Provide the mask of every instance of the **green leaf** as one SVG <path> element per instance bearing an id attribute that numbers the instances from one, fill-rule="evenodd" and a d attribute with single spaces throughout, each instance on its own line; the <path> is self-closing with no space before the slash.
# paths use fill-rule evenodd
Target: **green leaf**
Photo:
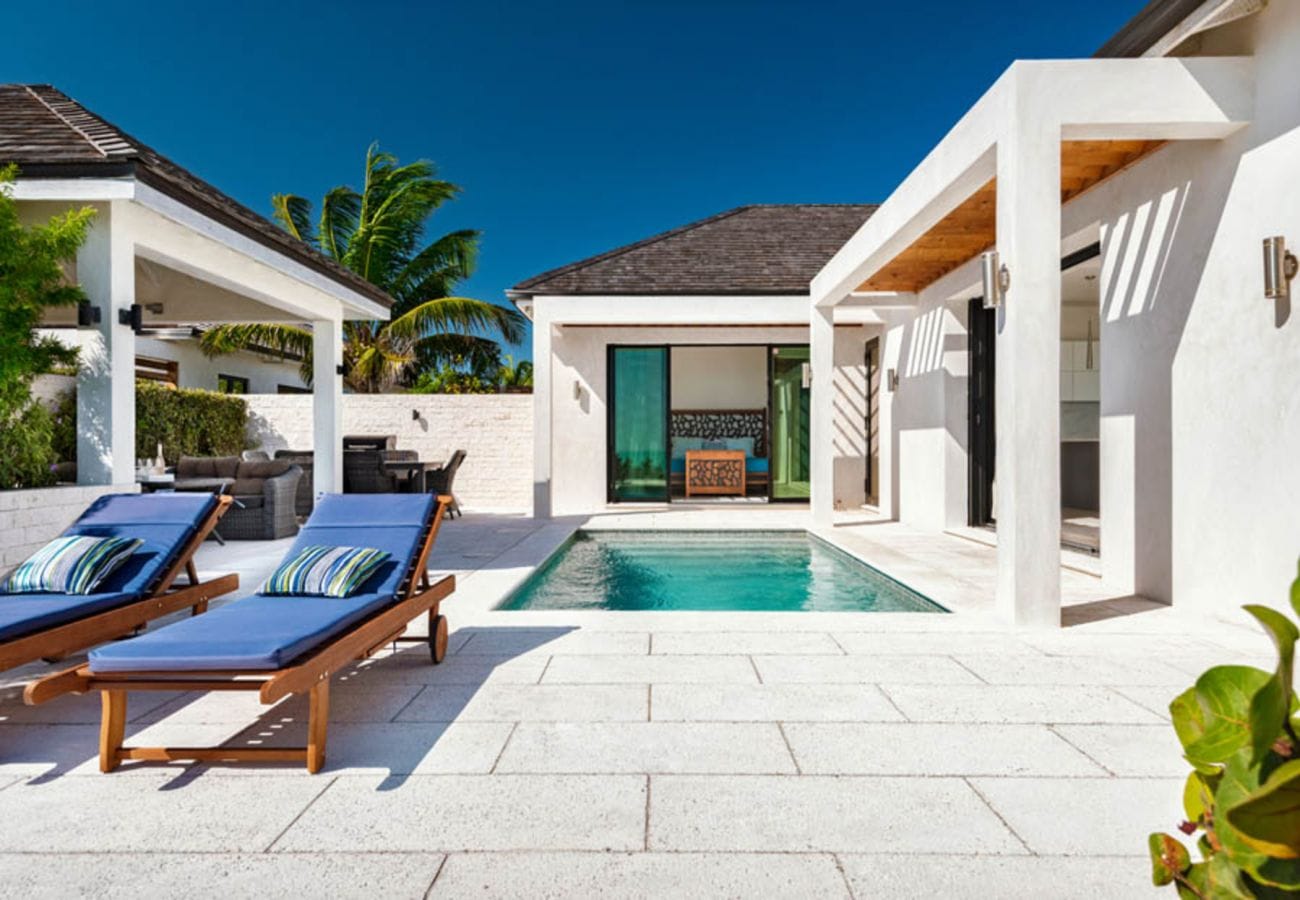
<path id="1" fill-rule="evenodd" d="M 1183 795 L 1184 810 L 1188 820 L 1203 827 L 1213 809 L 1213 787 L 1205 781 L 1206 776 L 1194 770 L 1189 775 L 1185 783 Z"/>
<path id="2" fill-rule="evenodd" d="M 1186 897 L 1197 897 L 1216 900 L 1255 900 L 1244 884 L 1241 873 L 1225 855 L 1217 854 L 1207 861 L 1191 866 L 1186 875 L 1186 881 L 1192 892 L 1184 893 L 1184 886 L 1179 884 L 1179 895 Z"/>
<path id="3" fill-rule="evenodd" d="M 1168 706 L 1174 728 L 1184 748 L 1194 744 L 1204 736 L 1207 726 L 1205 713 L 1196 695 L 1196 687 L 1192 686 L 1176 697 Z"/>
<path id="4" fill-rule="evenodd" d="M 1243 801 L 1227 808 L 1223 813 L 1245 842 L 1260 852 L 1283 859 L 1300 859 L 1300 760 L 1292 760 L 1277 768 L 1269 777 L 1263 786 L 1254 791 Z"/>
<path id="5" fill-rule="evenodd" d="M 1292 607 L 1298 616 L 1300 616 L 1300 561 L 1297 565 L 1298 572 L 1298 576 L 1292 583 L 1290 589 L 1290 598 Z"/>
<path id="6" fill-rule="evenodd" d="M 1269 673 L 1248 666 L 1216 666 L 1204 672 L 1196 682 L 1196 697 L 1203 712 L 1205 728 L 1204 733 L 1190 744 L 1184 744 L 1187 757 L 1194 765 L 1212 765 L 1225 763 L 1238 751 L 1251 745 L 1252 737 L 1250 722 L 1251 701 L 1258 690 L 1273 676 Z"/>
<path id="7" fill-rule="evenodd" d="M 1234 819 L 1228 812 L 1253 798 L 1260 790 L 1265 776 L 1264 767 L 1250 765 L 1248 753 L 1239 753 L 1230 759 L 1224 769 L 1223 777 L 1215 796 L 1216 809 L 1220 811 L 1214 821 L 1215 834 L 1224 853 L 1239 867 L 1261 882 L 1279 887 L 1300 889 L 1300 860 L 1271 857 L 1249 842 L 1236 826 Z M 1288 766 L 1277 767 L 1279 773 Z"/>
<path id="8" fill-rule="evenodd" d="M 1152 862 L 1152 880 L 1154 885 L 1161 886 L 1172 883 L 1176 877 L 1187 871 L 1192 865 L 1190 855 L 1184 845 L 1172 836 L 1162 833 L 1152 833 L 1149 837 L 1149 849 Z"/>
<path id="9" fill-rule="evenodd" d="M 1290 620 L 1276 610 L 1258 605 L 1248 605 L 1243 608 L 1260 622 L 1278 649 L 1279 661 L 1273 677 L 1253 697 L 1250 708 L 1251 740 L 1254 762 L 1261 761 L 1284 730 L 1291 705 L 1295 646 L 1300 632 Z"/>

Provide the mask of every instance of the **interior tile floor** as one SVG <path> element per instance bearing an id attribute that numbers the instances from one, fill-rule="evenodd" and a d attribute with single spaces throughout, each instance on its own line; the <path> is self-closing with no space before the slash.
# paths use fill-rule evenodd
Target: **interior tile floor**
<path id="1" fill-rule="evenodd" d="M 955 610 L 953 615 L 890 614 L 493 612 L 492 607 L 577 528 L 804 528 L 803 514 L 788 509 L 719 507 L 702 510 L 643 510 L 547 521 L 474 512 L 444 526 L 431 566 L 459 575 L 458 593 L 443 607 L 454 627 L 449 658 L 436 668 L 421 647 L 381 653 L 335 679 L 327 770 L 313 777 L 297 766 L 129 764 L 110 776 L 96 771 L 98 697 L 69 697 L 31 709 L 18 699 L 23 683 L 52 669 L 44 663 L 4 673 L 0 709 L 0 883 L 11 896 L 206 896 L 567 897 L 1099 897 L 1151 897 L 1146 833 L 1177 826 L 1184 770 L 1166 704 L 1208 664 L 1235 661 L 1271 665 L 1269 642 L 1235 623 L 1196 620 L 1136 598 L 1108 598 L 1090 574 L 1062 571 L 1067 627 L 1053 632 L 1014 632 L 992 615 L 993 550 L 974 542 L 848 514 L 824 536 Z M 267 709 L 246 694 L 179 694 L 132 701 L 127 737 L 154 743 L 301 742 L 306 705 L 294 698 Z M 201 570 L 240 572 L 244 591 L 255 589 L 289 544 L 283 541 L 204 546 Z"/>

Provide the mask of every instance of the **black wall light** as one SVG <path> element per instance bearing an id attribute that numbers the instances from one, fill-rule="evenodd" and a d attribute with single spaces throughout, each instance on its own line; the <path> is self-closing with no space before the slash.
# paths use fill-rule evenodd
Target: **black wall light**
<path id="1" fill-rule="evenodd" d="M 143 307 L 139 304 L 133 304 L 127 309 L 120 309 L 118 312 L 118 320 L 120 324 L 129 326 L 134 331 L 138 333 L 143 329 Z"/>
<path id="2" fill-rule="evenodd" d="M 80 328 L 87 328 L 92 327 L 100 323 L 102 319 L 101 309 L 86 299 L 77 303 L 77 326 Z"/>

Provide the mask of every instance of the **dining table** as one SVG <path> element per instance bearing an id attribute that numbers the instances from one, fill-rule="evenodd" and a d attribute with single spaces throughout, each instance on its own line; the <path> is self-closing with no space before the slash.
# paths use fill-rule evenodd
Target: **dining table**
<path id="1" fill-rule="evenodd" d="M 403 485 L 405 492 L 422 493 L 426 482 L 426 476 L 428 472 L 437 470 L 443 467 L 444 462 L 440 460 L 384 460 L 381 464 L 383 471 L 396 477 Z"/>

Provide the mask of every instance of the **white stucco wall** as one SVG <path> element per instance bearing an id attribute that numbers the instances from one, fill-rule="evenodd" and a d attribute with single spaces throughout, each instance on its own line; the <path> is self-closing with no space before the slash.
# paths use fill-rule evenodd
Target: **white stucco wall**
<path id="1" fill-rule="evenodd" d="M 481 395 L 382 394 L 376 395 L 345 394 L 342 399 L 343 434 L 396 434 L 398 448 L 416 450 L 422 459 L 446 460 L 455 449 L 465 449 L 467 456 L 456 476 L 455 491 L 463 506 L 474 510 L 525 511 L 530 507 L 532 476 L 532 396 L 527 394 Z M 250 412 L 249 433 L 254 446 L 272 452 L 277 449 L 310 449 L 313 445 L 312 397 L 308 395 L 251 395 L 245 396 Z"/>

